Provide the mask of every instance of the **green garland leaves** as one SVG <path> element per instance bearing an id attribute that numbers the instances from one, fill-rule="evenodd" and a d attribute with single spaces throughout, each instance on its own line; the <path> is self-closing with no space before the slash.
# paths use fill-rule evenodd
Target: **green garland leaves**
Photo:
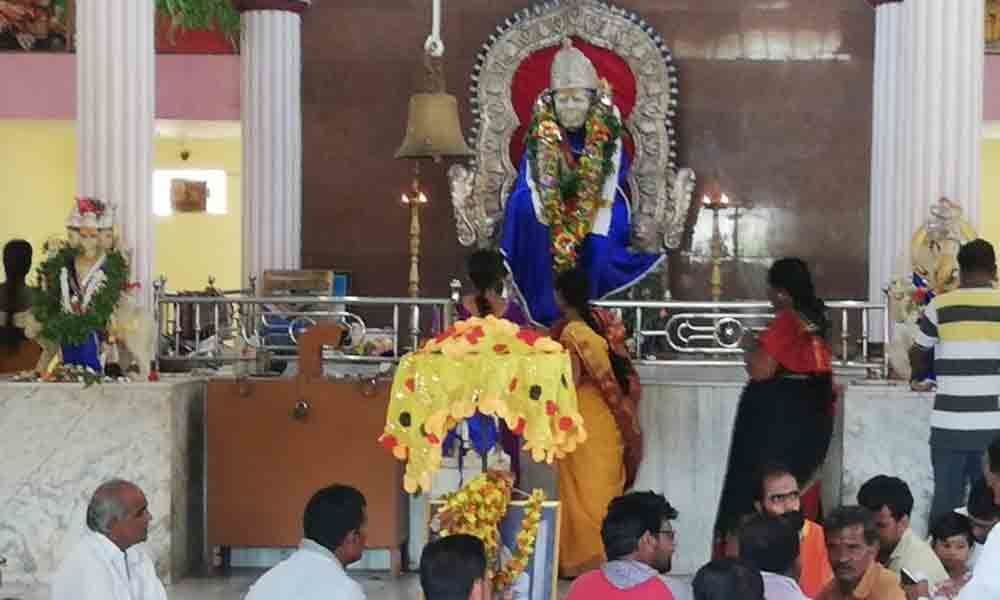
<path id="1" fill-rule="evenodd" d="M 60 275 L 62 268 L 70 266 L 80 252 L 73 248 L 62 248 L 49 257 L 38 267 L 39 287 L 32 290 L 33 296 L 32 312 L 35 318 L 42 326 L 40 337 L 60 345 L 75 345 L 83 343 L 92 332 L 105 330 L 114 311 L 117 307 L 128 284 L 129 268 L 128 261 L 119 250 L 107 252 L 103 269 L 106 279 L 103 285 L 92 297 L 86 313 L 81 315 L 64 312 L 62 305 Z"/>

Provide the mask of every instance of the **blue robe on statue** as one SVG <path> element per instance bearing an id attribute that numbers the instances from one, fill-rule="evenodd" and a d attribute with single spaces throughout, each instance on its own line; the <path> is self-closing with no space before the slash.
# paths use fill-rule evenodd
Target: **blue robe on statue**
<path id="1" fill-rule="evenodd" d="M 555 303 L 553 262 L 549 226 L 541 221 L 541 205 L 530 172 L 532 168 L 526 152 L 521 164 L 518 176 L 506 205 L 500 247 L 531 320 L 545 326 L 551 326 L 561 315 Z M 631 223 L 628 199 L 622 190 L 626 189 L 629 170 L 629 157 L 619 149 L 617 177 L 610 175 L 618 183 L 613 193 L 608 185 L 606 197 L 615 196 L 612 205 L 599 211 L 592 231 L 578 248 L 579 266 L 586 271 L 590 280 L 591 297 L 597 299 L 619 292 L 637 283 L 657 266 L 666 255 L 630 251 L 629 247 Z M 568 133 L 572 150 L 578 157 L 584 145 L 584 137 L 581 131 Z"/>

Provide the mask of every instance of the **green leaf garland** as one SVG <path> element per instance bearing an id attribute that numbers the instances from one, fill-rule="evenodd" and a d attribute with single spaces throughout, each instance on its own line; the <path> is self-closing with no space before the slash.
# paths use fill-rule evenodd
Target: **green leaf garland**
<path id="1" fill-rule="evenodd" d="M 126 258 L 118 249 L 107 252 L 103 269 L 106 279 L 103 285 L 92 297 L 86 313 L 81 315 L 63 311 L 60 278 L 61 269 L 73 263 L 80 251 L 73 248 L 61 248 L 38 266 L 39 287 L 32 290 L 33 298 L 32 312 L 35 318 L 42 326 L 40 337 L 60 345 L 77 345 L 83 343 L 92 332 L 105 330 L 128 284 L 129 266 Z"/>

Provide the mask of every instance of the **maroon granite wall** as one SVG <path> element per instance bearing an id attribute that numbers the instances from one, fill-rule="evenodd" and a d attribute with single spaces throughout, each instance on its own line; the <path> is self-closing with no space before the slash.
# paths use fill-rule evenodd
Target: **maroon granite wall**
<path id="1" fill-rule="evenodd" d="M 680 78 L 680 164 L 694 168 L 703 182 L 716 177 L 727 194 L 752 206 L 738 220 L 740 262 L 724 265 L 728 297 L 763 298 L 763 272 L 772 257 L 797 254 L 813 264 L 820 292 L 830 298 L 861 298 L 866 292 L 866 277 L 874 12 L 863 0 L 748 2 L 737 0 L 616 0 L 619 6 L 636 11 L 660 31 L 674 52 Z M 402 295 L 406 292 L 408 215 L 397 199 L 409 180 L 413 165 L 391 158 L 404 135 L 407 101 L 417 82 L 422 44 L 430 27 L 430 0 L 340 0 L 315 3 L 303 20 L 304 193 L 303 260 L 306 267 L 333 267 L 354 272 L 353 292 L 366 295 Z M 449 91 L 459 96 L 464 126 L 471 126 L 467 90 L 476 52 L 497 24 L 531 1 L 446 0 L 443 26 Z M 445 296 L 449 279 L 462 273 L 466 251 L 457 244 L 445 175 L 446 165 L 422 168 L 433 199 L 424 214 L 423 294 Z M 689 248 L 672 259 L 673 289 L 676 298 L 707 298 L 708 268 L 702 256 L 707 250 L 708 214 L 703 214 Z"/>

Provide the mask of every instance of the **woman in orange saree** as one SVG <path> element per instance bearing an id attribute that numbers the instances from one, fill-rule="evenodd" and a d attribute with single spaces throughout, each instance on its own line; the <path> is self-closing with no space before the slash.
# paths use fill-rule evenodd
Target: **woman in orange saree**
<path id="1" fill-rule="evenodd" d="M 625 328 L 613 314 L 590 306 L 589 282 L 583 270 L 573 269 L 560 275 L 556 282 L 556 300 L 565 318 L 552 329 L 552 337 L 564 345 L 571 357 L 579 407 L 588 436 L 576 450 L 557 463 L 559 497 L 562 504 L 559 564 L 561 577 L 573 577 L 600 566 L 605 560 L 600 528 L 609 502 L 633 485 L 642 453 L 642 440 L 638 420 L 639 382 L 625 347 Z"/>

